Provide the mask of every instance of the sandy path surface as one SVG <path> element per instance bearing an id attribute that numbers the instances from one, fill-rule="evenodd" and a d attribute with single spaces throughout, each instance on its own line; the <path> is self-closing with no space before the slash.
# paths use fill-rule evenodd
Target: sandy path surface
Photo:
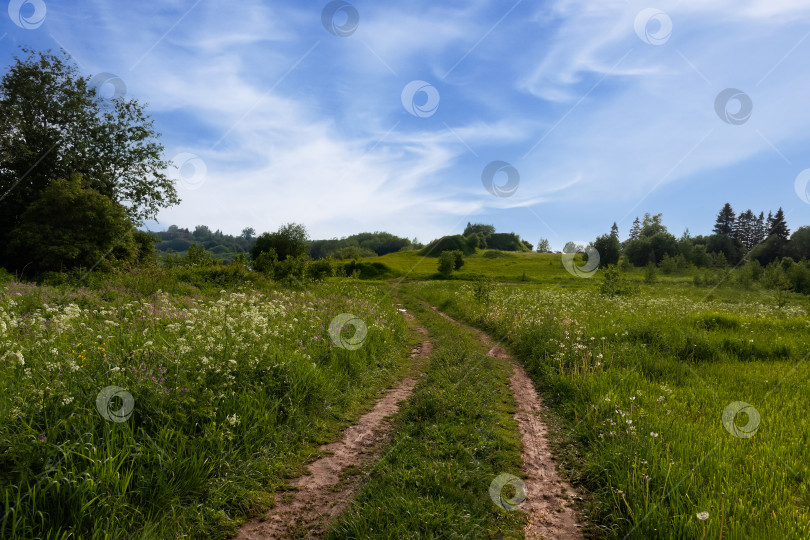
<path id="1" fill-rule="evenodd" d="M 373 409 L 361 417 L 358 422 L 345 430 L 342 441 L 321 446 L 320 450 L 328 454 L 308 465 L 309 475 L 299 477 L 289 482 L 297 491 L 276 493 L 276 505 L 261 519 L 252 520 L 243 526 L 236 539 L 247 540 L 296 538 L 317 538 L 322 536 L 326 525 L 335 517 L 344 511 L 357 492 L 358 482 L 350 480 L 341 482 L 341 473 L 349 467 L 362 467 L 377 458 L 379 449 L 390 433 L 390 419 L 399 409 L 399 404 L 410 396 L 417 382 L 416 378 L 406 378 L 377 401 Z M 413 348 L 411 358 L 427 358 L 434 349 L 431 341 L 423 341 Z M 426 335 L 428 331 L 418 327 L 419 332 Z"/>
<path id="2" fill-rule="evenodd" d="M 530 378 L 523 368 L 513 360 L 513 372 L 509 382 L 517 404 L 517 410 L 515 416 L 522 438 L 522 471 L 526 476 L 526 499 L 521 507 L 528 515 L 528 522 L 524 530 L 526 539 L 568 540 L 583 538 L 578 518 L 569 500 L 577 495 L 573 488 L 559 477 L 547 438 L 547 429 L 541 417 L 542 407 L 541 401 Z M 492 340 L 484 332 L 454 320 L 434 307 L 432 308 L 443 317 L 473 330 L 478 334 L 482 342 L 491 347 L 488 353 L 491 357 L 507 359 L 512 358 L 504 348 L 492 344 Z"/>

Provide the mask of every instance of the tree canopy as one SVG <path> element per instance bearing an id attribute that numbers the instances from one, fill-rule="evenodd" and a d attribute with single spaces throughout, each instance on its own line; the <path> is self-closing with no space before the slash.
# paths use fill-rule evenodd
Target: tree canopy
<path id="1" fill-rule="evenodd" d="M 17 57 L 0 82 L 0 238 L 7 245 L 10 233 L 22 224 L 23 216 L 31 202 L 38 200 L 52 182 L 80 174 L 86 187 L 118 204 L 134 224 L 156 216 L 158 209 L 179 203 L 175 187 L 164 171 L 170 164 L 162 158 L 163 147 L 158 141 L 159 136 L 143 105 L 132 99 L 104 100 L 89 83 L 90 77 L 79 74 L 78 69 L 66 54 L 38 53 L 29 49 L 22 49 L 23 57 Z M 1 255 L 8 264 L 8 252 Z"/>
<path id="2" fill-rule="evenodd" d="M 308 256 L 309 252 L 309 238 L 308 233 L 304 225 L 293 223 L 288 223 L 281 226 L 276 232 L 270 233 L 265 232 L 257 237 L 254 245 L 251 251 L 251 255 L 255 261 L 264 252 L 269 253 L 273 252 L 277 256 L 279 261 L 283 261 L 290 257 Z"/>

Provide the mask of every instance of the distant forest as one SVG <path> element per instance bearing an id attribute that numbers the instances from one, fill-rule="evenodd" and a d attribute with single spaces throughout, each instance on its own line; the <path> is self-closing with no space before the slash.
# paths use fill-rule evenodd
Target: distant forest
<path id="1" fill-rule="evenodd" d="M 207 226 L 198 224 L 193 231 L 172 224 L 167 230 L 151 233 L 157 238 L 156 249 L 165 255 L 169 253 L 186 254 L 191 246 L 197 244 L 221 261 L 231 263 L 239 253 L 249 253 L 256 242 L 256 234 L 254 229 L 250 227 L 244 228 L 239 236 L 224 234 L 219 230 L 213 231 Z M 415 238 L 411 240 L 383 232 L 365 232 L 338 239 L 338 238 L 310 241 L 310 259 L 320 259 L 331 257 L 337 259 L 353 259 L 378 256 L 397 251 L 421 249 L 423 245 Z"/>

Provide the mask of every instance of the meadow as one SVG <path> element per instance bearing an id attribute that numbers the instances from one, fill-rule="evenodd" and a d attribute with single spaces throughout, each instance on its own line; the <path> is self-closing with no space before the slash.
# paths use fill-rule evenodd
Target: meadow
<path id="1" fill-rule="evenodd" d="M 595 536 L 610 538 L 802 538 L 810 536 L 810 462 L 807 447 L 810 424 L 804 412 L 810 404 L 806 381 L 810 375 L 810 320 L 803 300 L 779 308 L 767 292 L 727 289 L 710 292 L 681 283 L 642 285 L 637 296 L 606 297 L 598 293 L 598 279 L 582 279 L 582 290 L 532 285 L 498 285 L 482 294 L 480 285 L 458 282 L 426 282 L 409 284 L 408 291 L 453 315 L 487 331 L 514 350 L 531 373 L 550 411 L 549 421 L 556 426 L 558 450 L 571 480 L 587 490 L 589 500 L 584 511 Z"/>
<path id="2" fill-rule="evenodd" d="M 0 538 L 89 538 L 174 537 L 224 538 L 236 531 L 237 519 L 273 504 L 268 496 L 316 452 L 318 444 L 330 439 L 361 413 L 378 391 L 398 377 L 409 349 L 403 322 L 384 284 L 360 284 L 346 280 L 309 287 L 306 291 L 250 286 L 201 291 L 181 293 L 156 290 L 147 296 L 114 280 L 97 288 L 54 287 L 14 282 L 4 284 L 0 309 Z M 368 325 L 362 348 L 336 346 L 328 332 L 331 319 L 342 313 L 353 313 Z"/>
<path id="3" fill-rule="evenodd" d="M 336 277 L 284 287 L 236 265 L 196 269 L 155 269 L 89 277 L 81 288 L 55 278 L 50 285 L 23 283 L 4 277 L 0 314 L 0 538 L 229 538 L 247 517 L 261 515 L 325 444 L 368 409 L 380 392 L 415 368 L 407 356 L 417 336 L 400 311 L 399 301 L 429 330 L 436 347 L 413 394 L 393 421 L 393 437 L 370 470 L 346 472 L 360 479 L 358 496 L 328 530 L 329 538 L 404 537 L 521 537 L 522 515 L 496 507 L 487 493 L 488 483 L 501 472 L 520 475 L 519 445 L 506 363 L 489 357 L 473 334 L 437 316 L 430 305 L 485 331 L 515 354 L 532 376 L 542 396 L 561 471 L 585 499 L 580 508 L 591 538 L 801 538 L 810 536 L 808 433 L 810 324 L 808 297 L 765 290 L 757 283 L 741 289 L 733 278 L 715 287 L 697 286 L 690 275 L 659 276 L 649 284 L 642 268 L 621 274 L 631 284 L 626 295 L 602 295 L 603 274 L 585 280 L 564 271 L 559 254 L 472 255 L 452 279 L 434 280 L 436 260 L 405 251 L 360 262 L 381 262 L 401 277 L 388 282 Z M 362 347 L 347 347 L 329 335 L 330 321 L 348 312 L 368 325 Z"/>

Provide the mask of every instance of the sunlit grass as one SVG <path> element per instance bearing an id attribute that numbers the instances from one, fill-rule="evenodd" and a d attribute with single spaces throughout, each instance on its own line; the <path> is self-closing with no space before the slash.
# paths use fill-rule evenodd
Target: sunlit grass
<path id="1" fill-rule="evenodd" d="M 766 293 L 752 291 L 724 300 L 694 293 L 696 289 L 672 285 L 647 286 L 639 296 L 611 300 L 589 290 L 569 291 L 535 287 L 498 286 L 489 306 L 475 302 L 470 285 L 451 283 L 423 283 L 410 285 L 412 291 L 449 311 L 506 339 L 527 365 L 552 410 L 561 420 L 560 444 L 574 480 L 588 488 L 591 497 L 587 513 L 599 536 L 641 538 L 701 538 L 705 524 L 707 537 L 752 538 L 805 537 L 809 535 L 810 453 L 807 449 L 810 423 L 805 412 L 810 406 L 810 394 L 803 390 L 810 375 L 810 324 L 802 300 L 780 309 Z M 748 402 L 762 418 L 753 436 L 745 439 L 731 434 L 722 423 L 723 410 L 734 401 Z M 734 418 L 739 426 L 747 424 L 746 413 Z M 701 523 L 696 514 L 708 511 L 708 519 Z"/>
<path id="2" fill-rule="evenodd" d="M 0 300 L 0 524 L 1 538 L 56 538 L 67 534 L 90 538 L 176 537 L 181 533 L 192 537 L 223 538 L 233 533 L 240 519 L 270 505 L 270 495 L 323 441 L 359 414 L 361 408 L 396 377 L 408 350 L 404 325 L 385 287 L 344 281 L 312 286 L 306 291 L 239 289 L 209 293 L 141 295 L 121 289 L 70 289 L 8 283 Z M 340 313 L 351 313 L 364 320 L 369 333 L 359 350 L 337 348 L 328 334 L 329 322 Z M 134 397 L 134 409 L 120 422 L 104 420 L 95 402 L 101 390 L 109 386 L 119 386 Z M 123 402 L 114 401 L 109 410 L 118 411 Z"/>

